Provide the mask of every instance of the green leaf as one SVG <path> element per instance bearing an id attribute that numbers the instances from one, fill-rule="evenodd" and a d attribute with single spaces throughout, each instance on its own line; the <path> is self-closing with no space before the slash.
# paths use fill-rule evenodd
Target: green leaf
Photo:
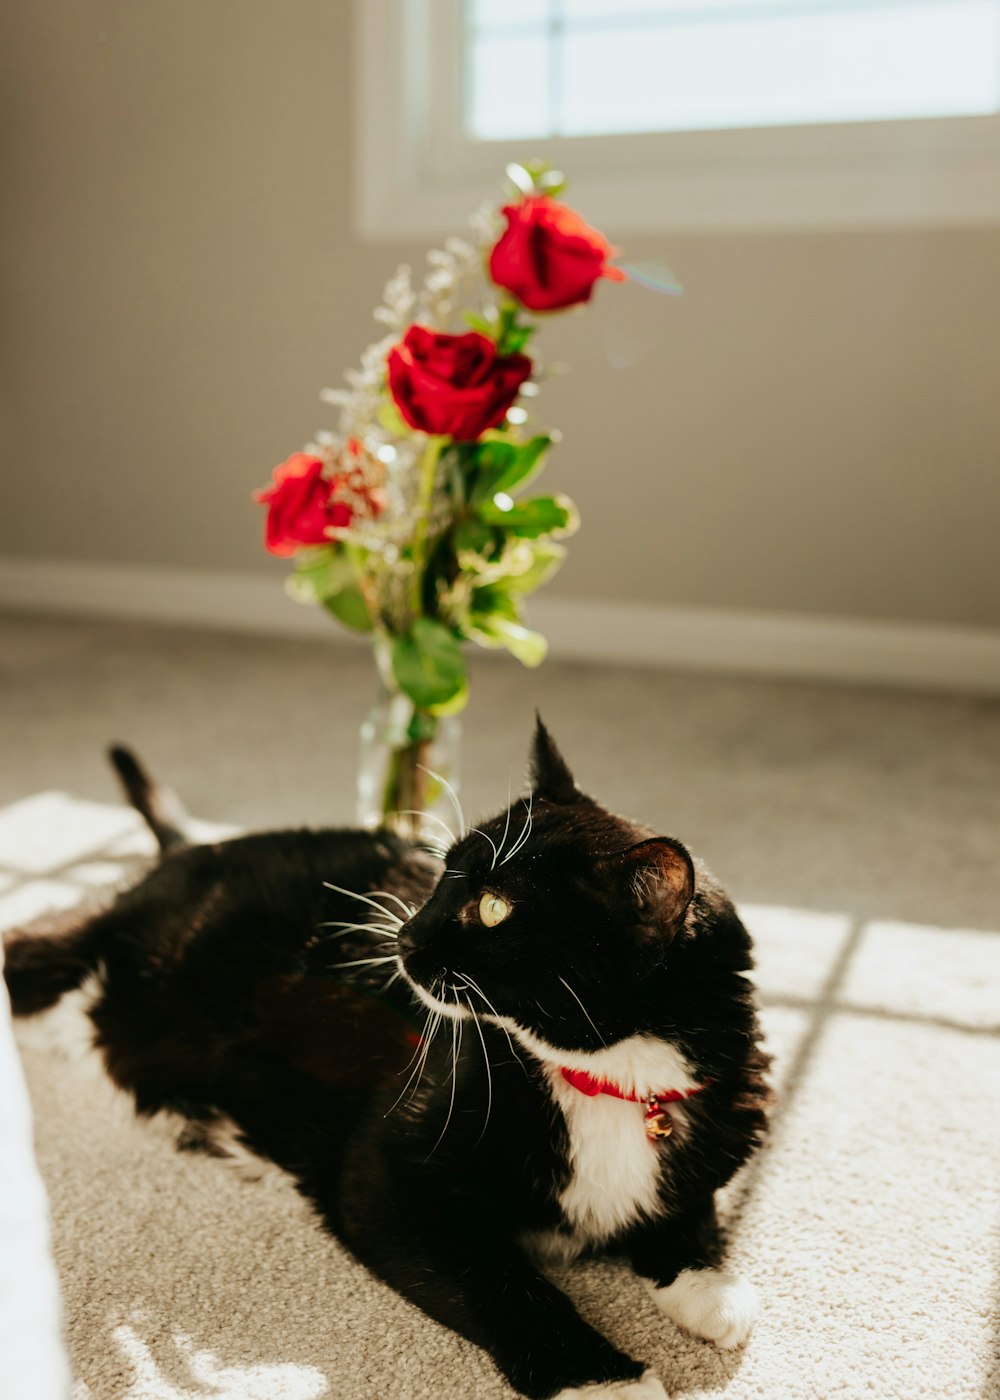
<path id="1" fill-rule="evenodd" d="M 504 647 L 527 667 L 537 667 L 544 661 L 548 648 L 547 640 L 541 635 L 508 618 L 494 616 L 487 619 L 477 617 L 470 631 L 473 639 L 488 647 Z"/>
<path id="2" fill-rule="evenodd" d="M 450 700 L 431 707 L 431 713 L 435 716 L 444 716 L 457 714 L 463 710 L 468 703 L 470 691 L 467 677 L 460 690 Z"/>
<path id="3" fill-rule="evenodd" d="M 296 557 L 295 572 L 285 580 L 285 589 L 296 602 L 321 604 L 353 581 L 354 573 L 350 560 L 344 552 L 331 546 L 304 551 Z"/>
<path id="4" fill-rule="evenodd" d="M 479 517 L 485 523 L 499 527 L 510 533 L 527 538 L 537 538 L 544 535 L 570 533 L 577 528 L 578 519 L 574 505 L 565 496 L 541 496 L 513 502 L 505 509 L 494 500 L 482 504 L 479 509 Z"/>
<path id="5" fill-rule="evenodd" d="M 341 589 L 335 594 L 324 599 L 323 606 L 342 623 L 352 629 L 362 632 L 371 632 L 372 622 L 362 595 L 358 587 L 352 584 Z"/>
<path id="6" fill-rule="evenodd" d="M 296 601 L 319 604 L 351 629 L 367 632 L 371 630 L 372 625 L 364 599 L 355 581 L 355 567 L 347 552 L 340 548 L 319 548 L 302 553 L 297 558 L 295 572 L 286 581 L 286 589 Z"/>
<path id="7" fill-rule="evenodd" d="M 509 493 L 524 486 L 540 472 L 544 463 L 544 456 L 552 441 L 551 436 L 540 434 L 523 443 L 490 439 L 480 443 L 476 452 L 474 468 L 474 480 L 469 500 L 474 504 L 491 501 L 497 493 Z"/>
<path id="8" fill-rule="evenodd" d="M 475 589 L 470 605 L 472 625 L 477 626 L 488 623 L 493 617 L 503 617 L 511 621 L 521 622 L 521 604 L 519 599 L 511 596 L 506 587 L 506 579 L 501 583 L 486 584 Z"/>
<path id="9" fill-rule="evenodd" d="M 466 668 L 460 642 L 453 632 L 442 624 L 428 618 L 417 618 L 408 633 L 394 639 L 392 655 L 393 672 L 400 687 L 419 708 L 430 709 L 446 705 L 458 697 L 466 684 Z"/>
<path id="10" fill-rule="evenodd" d="M 452 547 L 461 564 L 464 556 L 473 556 L 477 559 L 486 560 L 492 557 L 497 551 L 498 536 L 496 530 L 473 517 L 468 517 L 459 523 L 453 532 L 451 540 Z"/>
<path id="11" fill-rule="evenodd" d="M 494 488 L 494 494 L 498 492 L 510 493 L 516 489 L 521 489 L 537 476 L 543 468 L 545 455 L 552 443 L 552 438 L 546 434 L 541 434 L 532 438 L 526 443 L 515 445 L 515 455 L 508 468 L 501 474 Z"/>
<path id="12" fill-rule="evenodd" d="M 508 472 L 516 458 L 518 445 L 508 440 L 489 438 L 478 443 L 467 464 L 467 472 L 472 484 L 468 497 L 471 503 L 476 504 L 491 499 L 498 489 L 497 483 Z"/>
<path id="13" fill-rule="evenodd" d="M 521 572 L 504 576 L 503 586 L 510 591 L 524 595 L 533 592 L 549 580 L 559 568 L 567 552 L 565 548 L 555 543 L 536 544 L 533 549 L 533 559 L 529 568 Z"/>

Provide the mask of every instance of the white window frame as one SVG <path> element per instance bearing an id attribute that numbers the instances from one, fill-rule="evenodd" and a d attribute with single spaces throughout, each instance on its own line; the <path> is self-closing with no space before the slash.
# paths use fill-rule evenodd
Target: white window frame
<path id="1" fill-rule="evenodd" d="M 354 0 L 354 226 L 359 238 L 379 242 L 457 232 L 480 201 L 495 195 L 506 162 L 540 155 L 572 176 L 571 202 L 587 217 L 616 236 L 624 233 L 796 230 L 900 226 L 990 225 L 1000 223 L 1000 115 L 533 140 L 475 141 L 463 137 L 457 117 L 461 0 Z"/>

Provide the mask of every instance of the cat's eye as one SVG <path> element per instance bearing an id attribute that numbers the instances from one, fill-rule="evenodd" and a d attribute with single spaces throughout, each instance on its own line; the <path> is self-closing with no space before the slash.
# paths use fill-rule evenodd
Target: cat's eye
<path id="1" fill-rule="evenodd" d="M 485 926 L 491 928 L 506 920 L 512 911 L 512 907 L 510 903 L 498 895 L 487 893 L 482 896 L 479 907 L 480 919 Z"/>

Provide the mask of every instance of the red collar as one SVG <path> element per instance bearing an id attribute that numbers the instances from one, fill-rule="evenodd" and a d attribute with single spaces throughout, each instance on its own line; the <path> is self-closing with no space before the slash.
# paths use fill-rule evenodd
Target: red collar
<path id="1" fill-rule="evenodd" d="M 576 1070 L 563 1067 L 560 1072 L 563 1078 L 576 1089 L 588 1096 L 604 1094 L 631 1102 L 648 1102 L 651 1097 L 662 1103 L 678 1102 L 694 1096 L 707 1087 L 708 1083 L 698 1084 L 688 1090 L 665 1090 L 643 1096 L 625 1091 L 612 1081 L 595 1077 L 582 1070 Z"/>
<path id="2" fill-rule="evenodd" d="M 642 1096 L 632 1092 L 627 1092 L 612 1081 L 595 1077 L 586 1072 L 563 1067 L 560 1071 L 562 1076 L 570 1085 L 589 1097 L 605 1094 L 620 1099 L 645 1105 L 645 1123 L 647 1135 L 653 1140 L 669 1136 L 673 1130 L 673 1121 L 664 1106 L 694 1097 L 710 1085 L 711 1081 L 706 1081 L 687 1090 L 668 1089 Z"/>

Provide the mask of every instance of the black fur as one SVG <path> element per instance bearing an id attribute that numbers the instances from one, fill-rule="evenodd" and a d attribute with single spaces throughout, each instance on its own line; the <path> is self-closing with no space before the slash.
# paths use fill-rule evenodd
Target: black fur
<path id="1" fill-rule="evenodd" d="M 540 1232 L 574 1234 L 558 1200 L 572 1174 L 567 1123 L 551 1092 L 551 1068 L 525 1041 L 577 1059 L 639 1035 L 676 1047 L 708 1087 L 684 1106 L 684 1131 L 649 1147 L 659 1172 L 658 1207 L 597 1244 L 630 1258 L 638 1272 L 665 1286 L 683 1269 L 715 1265 L 723 1254 L 712 1195 L 750 1155 L 765 1128 L 765 1066 L 746 970 L 751 964 L 749 937 L 721 888 L 680 844 L 612 815 L 580 791 L 540 720 L 535 738 L 532 796 L 455 842 L 443 873 L 437 860 L 386 832 L 284 830 L 203 846 L 183 845 L 183 826 L 127 751 L 115 750 L 115 767 L 166 850 L 155 870 L 99 914 L 55 932 L 12 935 L 5 971 L 16 1013 L 37 1012 L 96 970 L 101 988 L 90 1012 L 110 1076 L 134 1095 L 140 1114 L 171 1107 L 204 1126 L 227 1114 L 250 1147 L 288 1169 L 330 1230 L 374 1272 L 433 1317 L 485 1348 L 517 1389 L 541 1400 L 574 1385 L 637 1379 L 644 1368 L 588 1326 L 532 1259 L 524 1240 Z M 428 1010 L 416 993 L 465 1017 L 427 1038 Z M 483 893 L 506 900 L 507 918 L 487 928 L 478 913 Z M 368 894 L 396 921 L 337 888 Z"/>

